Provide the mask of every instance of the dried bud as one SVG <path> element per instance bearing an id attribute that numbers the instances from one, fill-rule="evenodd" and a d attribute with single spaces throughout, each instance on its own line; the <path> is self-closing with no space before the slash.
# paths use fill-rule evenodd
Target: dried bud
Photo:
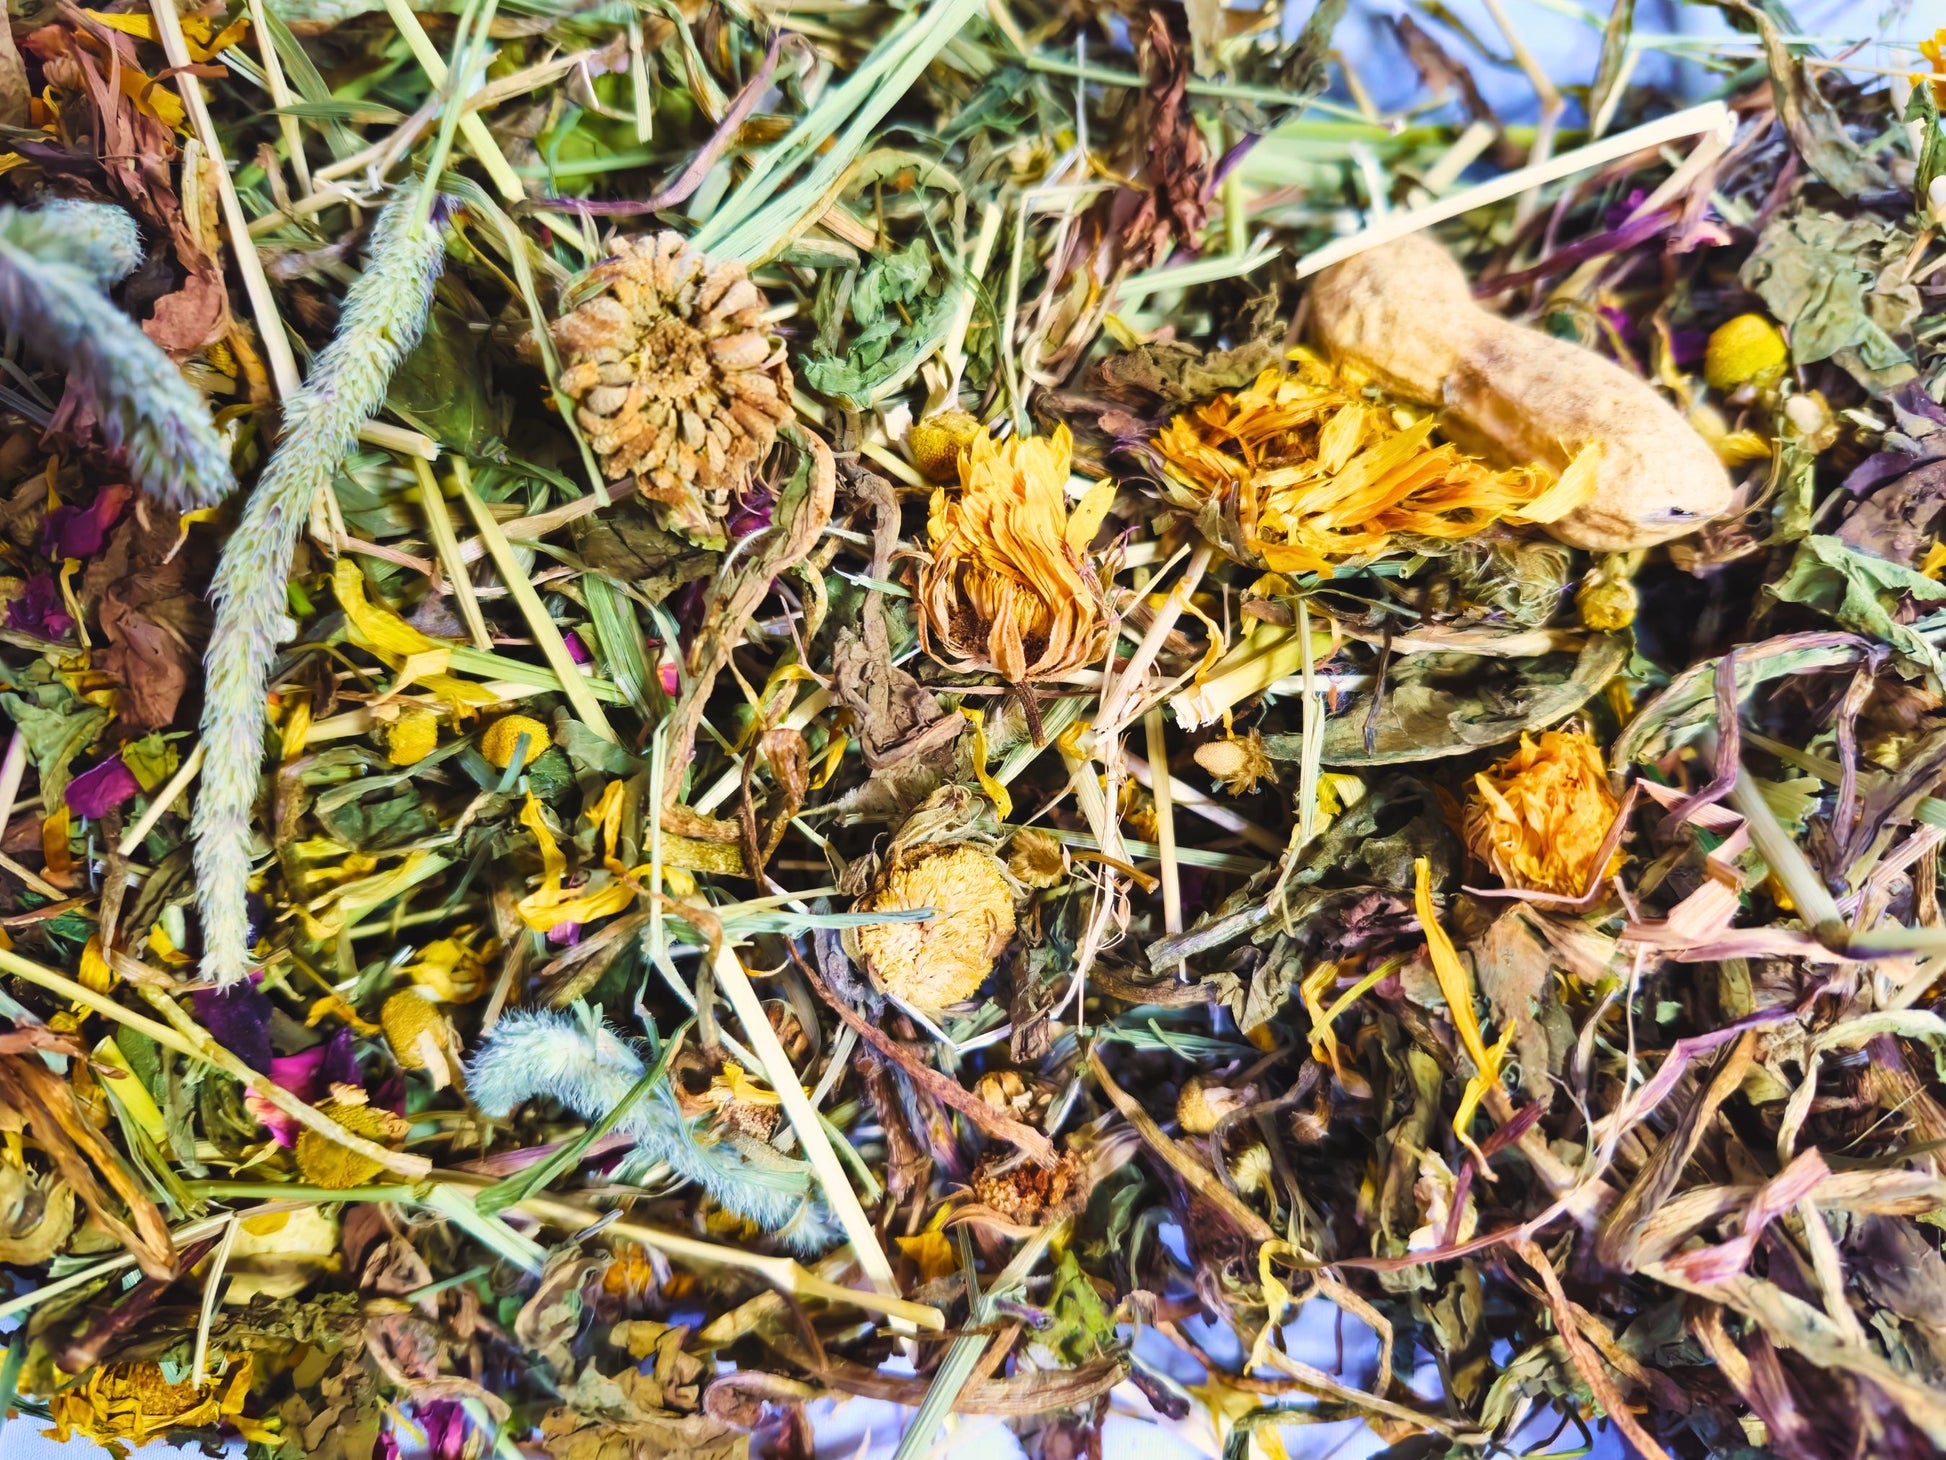
<path id="1" fill-rule="evenodd" d="M 1086 1206 L 1091 1186 L 1086 1159 L 1073 1151 L 1063 1154 L 1051 1170 L 1015 1154 L 988 1159 L 973 1171 L 970 1182 L 976 1200 L 1009 1221 L 1022 1226 L 1037 1226 L 1076 1214 Z"/>
<path id="2" fill-rule="evenodd" d="M 931 908 L 937 915 L 926 921 L 869 924 L 857 929 L 857 943 L 868 971 L 879 988 L 919 1007 L 933 1010 L 969 997 L 981 986 L 1016 929 L 1013 891 L 999 858 L 975 845 L 923 845 L 909 853 L 895 855 L 882 871 L 874 891 L 858 905 L 860 911 L 897 912 Z"/>
<path id="3" fill-rule="evenodd" d="M 1726 394 L 1746 384 L 1773 385 L 1782 378 L 1788 357 L 1788 347 L 1778 327 L 1762 315 L 1747 312 L 1720 325 L 1707 341 L 1704 372 L 1711 389 Z"/>
<path id="4" fill-rule="evenodd" d="M 1606 555 L 1598 560 L 1585 577 L 1575 598 L 1584 626 L 1596 632 L 1615 632 L 1626 628 L 1633 623 L 1640 602 L 1631 577 L 1635 565 L 1631 555 Z"/>
<path id="5" fill-rule="evenodd" d="M 508 715 L 489 725 L 481 736 L 480 748 L 483 756 L 496 768 L 507 769 L 514 757 L 517 743 L 523 733 L 528 737 L 522 762 L 523 767 L 530 764 L 549 747 L 551 738 L 547 727 L 538 720 L 522 715 Z"/>
<path id="6" fill-rule="evenodd" d="M 950 409 L 928 417 L 912 426 L 908 439 L 908 449 L 914 465 L 929 481 L 949 484 L 957 480 L 961 453 L 981 429 L 979 420 L 964 410 Z"/>
<path id="7" fill-rule="evenodd" d="M 633 482 L 657 507 L 663 525 L 707 545 L 721 544 L 732 495 L 743 490 L 791 412 L 791 379 L 782 345 L 764 328 L 765 299 L 738 262 L 713 266 L 674 232 L 616 239 L 615 252 L 588 275 L 595 292 L 554 325 L 552 334 L 564 353 L 560 389 L 579 404 L 576 415 L 610 480 Z"/>
<path id="8" fill-rule="evenodd" d="M 1199 1136 L 1211 1134 L 1225 1117 L 1255 1102 L 1257 1095 L 1252 1087 L 1231 1088 L 1200 1076 L 1193 1076 L 1184 1083 L 1179 1094 L 1176 1113 L 1179 1126 L 1186 1135 Z"/>
<path id="9" fill-rule="evenodd" d="M 1008 870 L 1016 880 L 1031 888 L 1044 889 L 1057 885 L 1067 873 L 1062 845 L 1053 835 L 1032 829 L 1023 829 L 1015 834 L 1009 843 L 1007 863 Z"/>
<path id="10" fill-rule="evenodd" d="M 398 715 L 384 731 L 390 763 L 402 766 L 415 764 L 435 749 L 438 742 L 438 715 L 432 710 L 422 705 L 408 705 L 401 708 Z"/>

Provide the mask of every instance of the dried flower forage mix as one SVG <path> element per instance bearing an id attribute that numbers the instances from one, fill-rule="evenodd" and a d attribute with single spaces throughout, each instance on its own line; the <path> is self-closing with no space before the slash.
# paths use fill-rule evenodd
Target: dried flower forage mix
<path id="1" fill-rule="evenodd" d="M 706 544 L 722 544 L 729 510 L 791 415 L 791 378 L 783 350 L 765 323 L 766 300 L 738 262 L 713 264 L 674 232 L 617 238 L 611 256 L 589 272 L 576 306 L 554 324 L 553 335 L 564 355 L 560 389 L 577 403 L 577 417 L 610 480 L 635 482 L 667 527 Z"/>

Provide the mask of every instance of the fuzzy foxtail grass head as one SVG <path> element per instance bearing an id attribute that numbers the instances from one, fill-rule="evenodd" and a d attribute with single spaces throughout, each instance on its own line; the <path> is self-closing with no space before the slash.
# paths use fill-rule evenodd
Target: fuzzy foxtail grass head
<path id="1" fill-rule="evenodd" d="M 811 1168 L 756 1140 L 701 1141 L 681 1113 L 666 1082 L 625 1117 L 616 1130 L 637 1144 L 618 1176 L 663 1162 L 682 1177 L 702 1187 L 724 1210 L 754 1223 L 797 1252 L 820 1252 L 838 1239 L 833 1222 L 815 1194 Z M 548 1098 L 592 1122 L 619 1105 L 648 1068 L 630 1045 L 604 1021 L 581 1008 L 575 1011 L 519 1010 L 504 1015 L 485 1038 L 468 1066 L 468 1090 L 483 1113 L 501 1119 L 533 1098 Z"/>
<path id="2" fill-rule="evenodd" d="M 253 817 L 264 752 L 266 691 L 277 646 L 295 631 L 286 613 L 286 585 L 298 536 L 315 497 L 326 490 L 366 422 L 380 409 L 393 374 L 422 332 L 443 260 L 447 210 L 438 207 L 431 222 L 415 220 L 413 192 L 405 191 L 388 203 L 373 226 L 366 269 L 348 291 L 336 334 L 315 361 L 304 385 L 284 402 L 284 432 L 224 549 L 212 587 L 217 614 L 206 658 L 207 678 L 202 726 L 205 767 L 192 818 L 198 904 L 204 939 L 203 972 L 222 985 L 246 976 L 251 959 L 247 906 Z"/>

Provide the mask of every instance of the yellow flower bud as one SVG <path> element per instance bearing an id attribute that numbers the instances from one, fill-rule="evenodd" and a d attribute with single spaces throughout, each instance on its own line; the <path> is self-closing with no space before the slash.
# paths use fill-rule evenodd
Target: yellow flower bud
<path id="1" fill-rule="evenodd" d="M 519 738 L 524 733 L 528 740 L 522 766 L 529 765 L 548 748 L 551 740 L 547 727 L 532 717 L 516 714 L 506 716 L 489 725 L 482 735 L 480 745 L 481 753 L 495 768 L 504 769 L 511 764 Z"/>
<path id="2" fill-rule="evenodd" d="M 1788 357 L 1788 347 L 1778 328 L 1761 314 L 1747 313 L 1718 326 L 1707 341 L 1704 376 L 1712 389 L 1725 394 L 1746 384 L 1773 385 L 1782 378 Z"/>
<path id="3" fill-rule="evenodd" d="M 960 455 L 968 443 L 980 432 L 980 422 L 970 414 L 960 409 L 949 409 L 928 417 L 912 426 L 908 440 L 908 449 L 914 465 L 927 479 L 937 482 L 957 481 Z"/>
<path id="4" fill-rule="evenodd" d="M 422 1042 L 424 1036 L 430 1035 L 436 1050 L 446 1043 L 444 1022 L 435 1003 L 410 988 L 393 993 L 382 1006 L 380 1022 L 387 1042 L 401 1067 L 410 1070 L 427 1068 L 427 1053 Z"/>
<path id="5" fill-rule="evenodd" d="M 1050 834 L 1032 829 L 1024 829 L 1015 833 L 1009 845 L 1008 869 L 1017 880 L 1032 888 L 1045 889 L 1057 885 L 1066 874 L 1065 860 L 1060 842 Z"/>
<path id="6" fill-rule="evenodd" d="M 403 766 L 417 763 L 436 748 L 438 743 L 437 714 L 429 708 L 419 705 L 402 706 L 399 715 L 385 730 L 389 761 L 393 764 Z"/>

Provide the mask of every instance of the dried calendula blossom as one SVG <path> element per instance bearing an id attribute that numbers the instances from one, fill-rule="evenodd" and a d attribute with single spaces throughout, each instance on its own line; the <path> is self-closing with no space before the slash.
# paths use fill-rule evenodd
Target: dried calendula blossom
<path id="1" fill-rule="evenodd" d="M 299 1133 L 295 1147 L 296 1162 L 304 1181 L 333 1190 L 345 1190 L 364 1185 L 383 1169 L 378 1163 L 307 1127 Z M 381 1144 L 395 1146 L 402 1141 L 409 1127 L 401 1117 L 365 1102 L 362 1091 L 340 1086 L 334 1096 L 317 1108 L 350 1133 Z"/>
<path id="2" fill-rule="evenodd" d="M 997 444 L 984 431 L 975 436 L 959 457 L 959 491 L 940 488 L 932 495 L 928 524 L 932 558 L 920 575 L 920 634 L 927 653 L 952 667 L 970 672 L 993 671 L 1015 684 L 1056 678 L 1097 665 L 1107 646 L 1109 630 L 1100 580 L 1087 549 L 1113 501 L 1113 483 L 1098 483 L 1070 512 L 1066 493 L 1072 437 L 1064 425 L 1050 437 L 1016 438 Z"/>
<path id="3" fill-rule="evenodd" d="M 1553 523 L 1587 501 L 1593 486 L 1594 455 L 1582 454 L 1557 478 L 1543 469 L 1497 470 L 1434 437 L 1435 419 L 1379 397 L 1306 352 L 1298 351 L 1289 370 L 1266 370 L 1244 390 L 1224 393 L 1175 417 L 1154 440 L 1170 483 L 1195 506 L 1216 499 L 1234 516 L 1247 548 L 1273 571 L 1331 574 L 1337 562 L 1386 553 L 1399 537 L 1457 541 L 1499 523 Z"/>
<path id="4" fill-rule="evenodd" d="M 246 1440 L 277 1443 L 280 1434 L 243 1414 L 254 1379 L 254 1358 L 247 1354 L 225 1375 L 199 1389 L 186 1380 L 174 1382 L 158 1362 L 131 1362 L 94 1365 L 81 1380 L 63 1389 L 49 1401 L 50 1437 L 62 1443 L 81 1435 L 120 1454 L 122 1441 L 139 1447 L 176 1429 L 212 1429 L 225 1423 L 238 1429 Z"/>
<path id="5" fill-rule="evenodd" d="M 438 716 L 433 710 L 417 704 L 402 706 L 396 718 L 383 730 L 390 763 L 401 766 L 415 764 L 438 747 Z"/>
<path id="6" fill-rule="evenodd" d="M 931 908 L 936 915 L 928 920 L 875 923 L 857 928 L 857 943 L 868 972 L 881 989 L 923 1009 L 937 1009 L 969 997 L 981 986 L 1014 933 L 1016 922 L 1013 890 L 1000 859 L 977 845 L 961 843 L 924 845 L 893 855 L 881 872 L 873 889 L 860 903 L 858 911 L 905 912 Z"/>
<path id="7" fill-rule="evenodd" d="M 1467 848 L 1510 887 L 1577 897 L 1585 893 L 1598 870 L 1595 862 L 1620 806 L 1610 791 L 1600 749 L 1589 735 L 1576 731 L 1550 731 L 1524 738 L 1517 751 L 1475 777 L 1475 788 L 1463 811 L 1463 829 Z M 1621 865 L 1619 850 L 1600 871 L 1605 876 Z"/>
<path id="8" fill-rule="evenodd" d="M 563 355 L 560 389 L 577 403 L 576 416 L 610 481 L 632 481 L 657 507 L 664 526 L 706 545 L 721 545 L 732 497 L 744 488 L 791 414 L 791 379 L 782 344 L 765 326 L 766 300 L 739 263 L 712 264 L 675 232 L 617 238 L 612 255 L 590 271 L 576 307 L 554 324 L 552 334 Z"/>

